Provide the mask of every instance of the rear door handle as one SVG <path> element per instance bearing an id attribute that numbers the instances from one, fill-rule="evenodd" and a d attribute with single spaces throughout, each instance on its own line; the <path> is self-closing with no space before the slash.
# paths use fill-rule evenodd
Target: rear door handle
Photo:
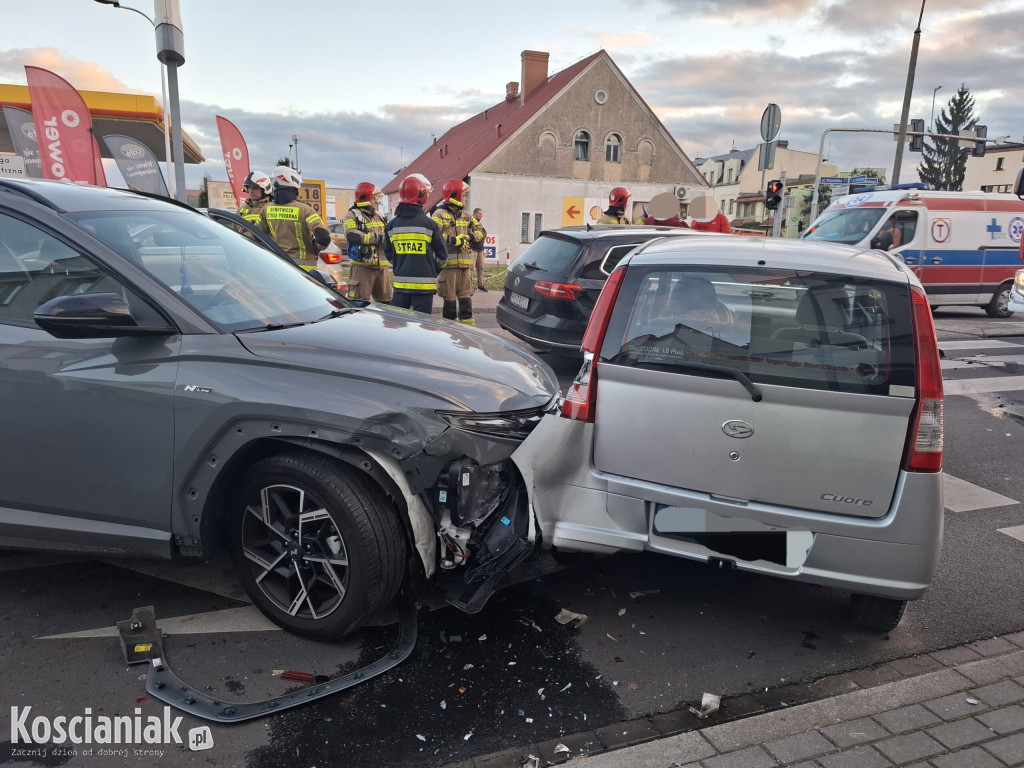
<path id="1" fill-rule="evenodd" d="M 912 265 L 917 263 L 917 257 L 903 257 L 903 259 L 904 263 Z"/>
<path id="2" fill-rule="evenodd" d="M 939 264 L 943 263 L 943 259 L 940 257 L 934 257 L 929 260 L 929 263 L 935 264 Z"/>

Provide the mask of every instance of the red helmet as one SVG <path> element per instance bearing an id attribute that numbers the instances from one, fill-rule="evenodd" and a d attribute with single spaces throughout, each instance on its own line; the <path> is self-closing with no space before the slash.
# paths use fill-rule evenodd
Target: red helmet
<path id="1" fill-rule="evenodd" d="M 609 203 L 611 207 L 625 208 L 626 205 L 631 194 L 629 190 L 623 187 L 617 187 L 612 189 L 609 195 Z"/>
<path id="2" fill-rule="evenodd" d="M 373 184 L 368 182 L 361 182 L 355 188 L 355 201 L 357 206 L 374 206 L 376 196 L 381 194 L 380 190 Z"/>
<path id="3" fill-rule="evenodd" d="M 452 203 L 460 207 L 464 207 L 465 203 L 465 195 L 470 189 L 469 185 L 460 180 L 450 180 L 443 185 L 442 190 L 442 200 L 447 203 Z"/>
<path id="4" fill-rule="evenodd" d="M 400 202 L 414 204 L 422 206 L 426 201 L 430 194 L 432 186 L 428 180 L 421 174 L 413 174 L 404 179 L 400 184 L 399 191 L 399 198 Z"/>

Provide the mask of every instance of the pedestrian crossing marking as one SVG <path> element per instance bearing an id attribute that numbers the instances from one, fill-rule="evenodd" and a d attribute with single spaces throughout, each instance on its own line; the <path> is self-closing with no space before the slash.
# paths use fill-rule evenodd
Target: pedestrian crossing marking
<path id="1" fill-rule="evenodd" d="M 1018 501 L 1004 496 L 956 477 L 944 472 L 943 479 L 943 486 L 944 506 L 948 511 L 957 512 L 963 512 L 1017 504 Z"/>
<path id="2" fill-rule="evenodd" d="M 1017 526 L 998 529 L 998 532 L 1005 534 L 1020 541 L 1024 542 L 1024 525 Z"/>
<path id="3" fill-rule="evenodd" d="M 1020 343 L 997 340 L 975 339 L 976 340 L 948 341 L 938 342 L 938 346 L 941 350 L 948 351 L 953 351 L 965 349 L 988 348 L 1013 347 L 1021 347 Z"/>
<path id="4" fill-rule="evenodd" d="M 1018 390 L 1024 389 L 1024 376 L 995 376 L 986 378 L 955 380 L 945 380 L 942 385 L 945 396 L 958 395 L 966 395 Z"/>

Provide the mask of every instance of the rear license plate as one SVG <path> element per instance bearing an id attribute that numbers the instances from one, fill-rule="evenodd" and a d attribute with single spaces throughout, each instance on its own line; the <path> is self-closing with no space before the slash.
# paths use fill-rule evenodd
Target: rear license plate
<path id="1" fill-rule="evenodd" d="M 509 299 L 511 304 L 523 310 L 527 310 L 529 305 L 529 299 L 526 297 L 511 291 Z"/>
<path id="2" fill-rule="evenodd" d="M 805 529 L 785 529 L 769 526 L 754 520 L 722 517 L 700 508 L 682 508 L 656 504 L 651 531 L 653 535 L 690 543 L 724 557 L 748 562 L 765 561 L 791 569 L 802 567 L 813 543 L 813 533 Z"/>

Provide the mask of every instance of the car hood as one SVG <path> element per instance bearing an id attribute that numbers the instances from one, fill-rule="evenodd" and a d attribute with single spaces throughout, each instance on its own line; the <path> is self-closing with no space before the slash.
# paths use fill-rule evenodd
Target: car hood
<path id="1" fill-rule="evenodd" d="M 534 408 L 547 404 L 558 391 L 557 379 L 550 367 L 526 349 L 492 333 L 405 310 L 376 304 L 335 318 L 301 326 L 270 331 L 236 334 L 246 349 L 258 357 L 282 361 L 318 372 L 379 382 L 383 387 L 398 383 L 446 400 L 456 409 L 460 407 L 477 412 L 493 412 Z"/>

